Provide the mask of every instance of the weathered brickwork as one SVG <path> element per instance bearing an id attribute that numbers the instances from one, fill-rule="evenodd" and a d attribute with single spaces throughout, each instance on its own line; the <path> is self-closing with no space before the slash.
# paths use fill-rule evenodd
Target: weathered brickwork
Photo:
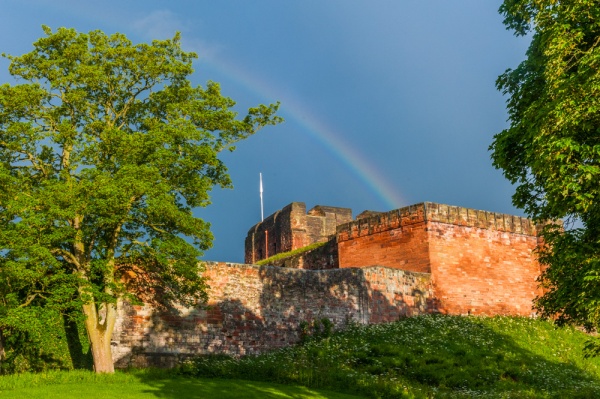
<path id="1" fill-rule="evenodd" d="M 374 264 L 416 272 L 431 273 L 430 265 L 427 227 L 425 223 L 421 223 L 404 226 L 380 232 L 374 231 L 372 233 L 344 240 L 338 238 L 338 247 L 340 262 L 340 267 L 356 267 Z"/>
<path id="2" fill-rule="evenodd" d="M 316 206 L 306 213 L 306 205 L 301 202 L 294 202 L 285 207 L 254 226 L 249 230 L 245 242 L 245 262 L 251 264 L 279 253 L 298 249 L 316 242 L 327 242 L 331 236 L 335 234 L 338 225 L 352 220 L 352 209 L 323 206 Z"/>
<path id="3" fill-rule="evenodd" d="M 269 216 L 262 222 L 252 227 L 248 233 L 245 242 L 245 259 L 246 263 L 253 263 L 257 261 L 268 257 L 280 252 L 286 252 L 307 245 L 304 235 L 293 234 L 300 229 L 304 231 L 305 206 L 301 203 L 293 203 Z"/>
<path id="4" fill-rule="evenodd" d="M 428 238 L 426 223 L 425 207 L 421 204 L 391 211 L 386 213 L 382 213 L 339 226 L 337 230 L 337 237 L 340 262 L 340 267 L 358 267 L 374 264 L 411 271 L 429 273 L 430 269 Z"/>
<path id="5" fill-rule="evenodd" d="M 422 273 L 431 273 L 440 311 L 456 314 L 509 314 L 528 315 L 532 313 L 532 300 L 539 294 L 536 279 L 542 272 L 533 252 L 538 243 L 536 226 L 528 219 L 515 216 L 427 202 L 383 213 L 363 212 L 357 220 L 337 226 L 337 267 L 343 268 L 376 265 Z M 325 269 L 333 266 L 327 264 L 328 259 L 335 258 L 332 244 L 327 253 L 316 252 L 281 261 L 281 266 L 302 268 Z"/>
<path id="6" fill-rule="evenodd" d="M 329 318 L 338 329 L 349 322 L 366 323 L 390 322 L 400 317 L 436 311 L 436 304 L 432 296 L 432 287 L 429 275 L 381 267 L 370 267 L 358 269 L 338 269 L 317 271 L 290 269 L 278 267 L 217 263 L 208 263 L 205 272 L 210 286 L 208 308 L 178 309 L 179 313 L 173 312 L 158 312 L 147 306 L 134 306 L 127 303 L 120 304 L 118 320 L 113 339 L 113 356 L 117 367 L 156 365 L 168 366 L 187 356 L 211 353 L 224 353 L 236 355 L 253 354 L 293 344 L 299 340 L 299 325 L 301 321 L 310 321 L 316 318 Z"/>
<path id="7" fill-rule="evenodd" d="M 538 237 L 499 230 L 494 230 L 435 222 L 429 222 L 428 227 L 432 278 L 435 288 L 435 296 L 439 301 L 440 311 L 452 314 L 507 314 L 528 316 L 532 314 L 532 300 L 540 293 L 536 279 L 541 273 L 540 266 L 533 253 L 538 241 Z"/>

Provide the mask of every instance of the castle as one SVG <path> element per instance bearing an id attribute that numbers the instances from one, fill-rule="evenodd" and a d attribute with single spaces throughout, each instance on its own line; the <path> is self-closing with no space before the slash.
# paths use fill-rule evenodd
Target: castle
<path id="1" fill-rule="evenodd" d="M 307 212 L 304 203 L 294 202 L 252 227 L 245 240 L 245 264 L 207 262 L 204 273 L 210 287 L 208 306 L 159 312 L 147 305 L 139 307 L 123 302 L 113 338 L 113 357 L 118 367 L 173 364 L 182 358 L 205 353 L 254 354 L 291 344 L 299 340 L 299 326 L 301 322 L 327 317 L 338 329 L 351 322 L 367 324 L 393 321 L 405 316 L 428 313 L 491 315 L 504 314 L 528 316 L 532 314 L 532 301 L 540 293 L 536 280 L 542 271 L 533 252 L 539 241 L 535 225 L 530 220 L 515 216 L 427 202 L 409 206 L 384 213 L 364 211 L 353 221 L 351 209 L 318 205 Z M 297 249 L 296 254 L 257 267 L 256 262 Z M 315 243 L 323 244 L 306 252 L 301 249 Z"/>

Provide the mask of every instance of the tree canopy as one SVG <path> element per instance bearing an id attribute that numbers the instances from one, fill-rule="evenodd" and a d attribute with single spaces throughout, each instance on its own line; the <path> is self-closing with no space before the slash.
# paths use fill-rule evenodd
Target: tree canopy
<path id="1" fill-rule="evenodd" d="M 491 146 L 493 163 L 517 187 L 512 202 L 538 221 L 565 219 L 565 230 L 558 224 L 549 224 L 542 234 L 546 245 L 540 249 L 540 259 L 546 269 L 540 280 L 546 293 L 535 302 L 542 315 L 557 317 L 560 322 L 573 322 L 591 329 L 600 326 L 600 7 L 597 1 L 575 0 L 505 0 L 500 9 L 505 18 L 504 24 L 517 35 L 531 35 L 531 43 L 524 60 L 516 69 L 509 69 L 497 79 L 497 87 L 506 95 L 510 126 L 496 136 Z"/>
<path id="2" fill-rule="evenodd" d="M 133 45 L 123 34 L 107 35 L 98 30 L 86 34 L 63 28 L 54 31 L 44 26 L 45 36 L 36 41 L 32 51 L 21 56 L 3 55 L 11 61 L 9 71 L 20 83 L 0 85 L 0 272 L 0 332 L 15 328 L 27 318 L 18 316 L 33 306 L 52 306 L 58 310 L 73 305 L 82 309 L 97 372 L 111 372 L 110 340 L 115 320 L 117 299 L 124 297 L 189 304 L 205 300 L 205 283 L 200 273 L 199 257 L 212 243 L 209 224 L 193 215 L 192 209 L 210 204 L 209 192 L 214 186 L 232 187 L 226 167 L 218 157 L 221 151 L 234 149 L 235 143 L 248 137 L 262 127 L 279 123 L 282 119 L 275 115 L 278 104 L 258 105 L 240 119 L 233 109 L 235 101 L 221 95 L 219 84 L 209 81 L 205 88 L 192 86 L 189 79 L 196 54 L 182 51 L 179 33 L 171 39 Z"/>

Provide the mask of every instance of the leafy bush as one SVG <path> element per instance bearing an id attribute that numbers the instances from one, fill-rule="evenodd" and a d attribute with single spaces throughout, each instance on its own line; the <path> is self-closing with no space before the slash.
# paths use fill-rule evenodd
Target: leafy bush
<path id="1" fill-rule="evenodd" d="M 53 309 L 30 306 L 32 307 L 17 308 L 5 313 L 1 319 L 0 326 L 2 333 L 5 354 L 0 364 L 0 374 L 22 373 L 28 371 L 38 372 L 54 369 L 67 370 L 77 368 L 91 368 L 91 356 L 80 313 L 70 312 L 63 314 Z"/>
<path id="2" fill-rule="evenodd" d="M 320 339 L 327 338 L 331 336 L 333 332 L 334 325 L 332 321 L 326 318 L 320 318 L 322 319 L 317 319 L 310 322 L 304 321 L 299 323 L 301 342 L 305 342 L 311 339 Z"/>

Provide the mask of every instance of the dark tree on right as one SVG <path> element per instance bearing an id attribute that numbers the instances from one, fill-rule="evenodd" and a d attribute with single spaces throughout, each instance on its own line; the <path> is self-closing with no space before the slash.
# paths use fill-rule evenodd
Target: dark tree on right
<path id="1" fill-rule="evenodd" d="M 541 234 L 546 244 L 539 249 L 540 260 L 545 269 L 539 280 L 546 292 L 536 300 L 536 307 L 543 317 L 557 317 L 557 323 L 574 323 L 590 330 L 597 329 L 600 324 L 600 2 L 579 0 L 506 0 L 500 8 L 506 26 L 517 35 L 531 35 L 532 40 L 524 61 L 515 69 L 509 69 L 497 79 L 497 88 L 508 96 L 507 104 L 510 126 L 496 135 L 491 146 L 493 164 L 517 187 L 512 202 L 537 221 L 564 219 L 564 230 L 560 224 L 548 224 Z M 600 340 L 590 342 L 587 348 L 590 355 L 600 355 Z"/>

